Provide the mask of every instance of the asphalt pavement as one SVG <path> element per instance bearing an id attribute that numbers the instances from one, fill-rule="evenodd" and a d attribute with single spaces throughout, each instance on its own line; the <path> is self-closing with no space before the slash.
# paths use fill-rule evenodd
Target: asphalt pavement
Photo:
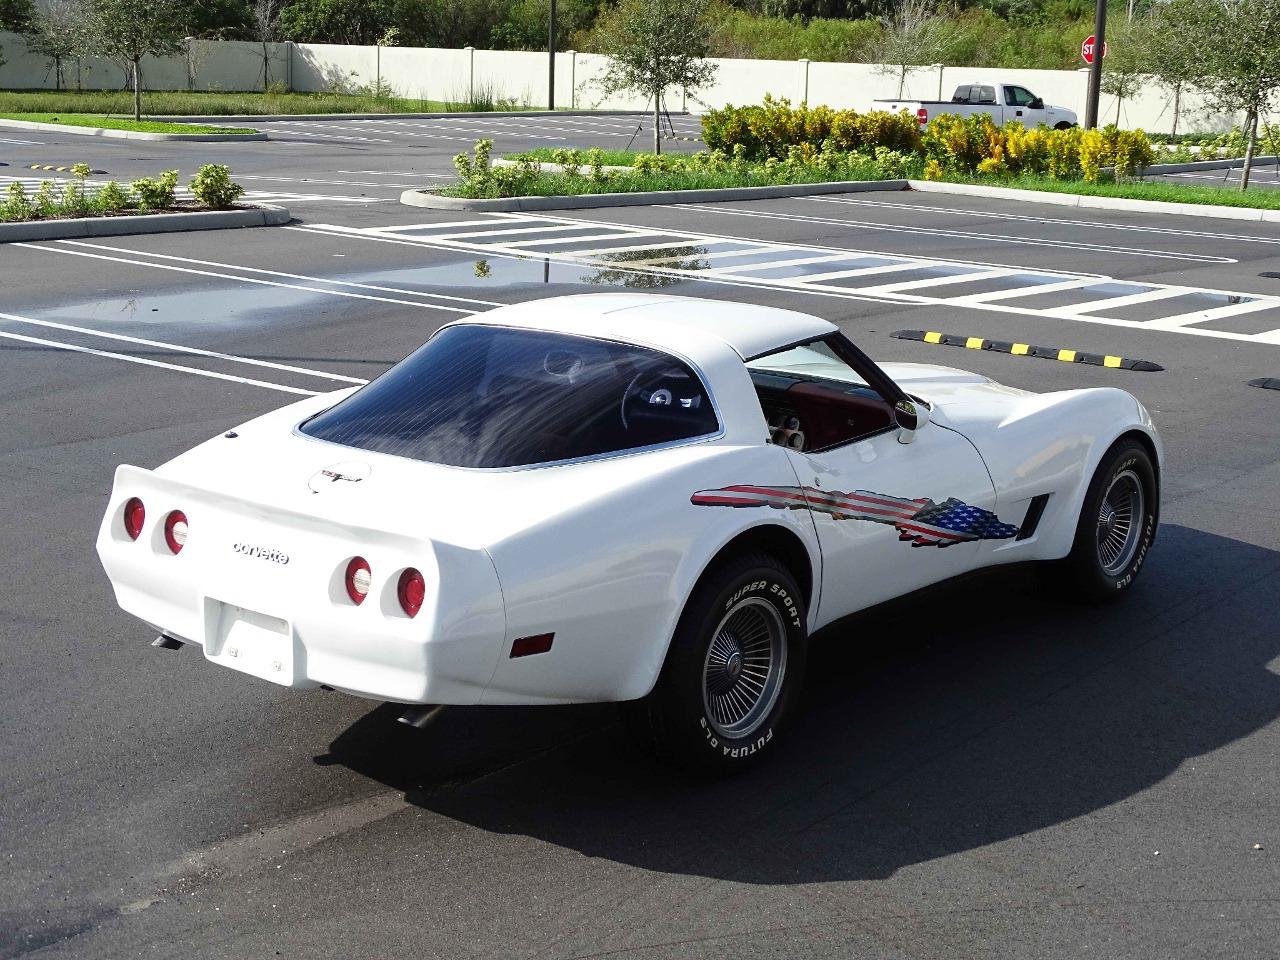
<path id="1" fill-rule="evenodd" d="M 289 227 L 0 245 L 0 557 L 0 857 L 0 957 L 830 957 L 1276 957 L 1280 762 L 1280 392 L 1246 385 L 1280 373 L 1280 235 L 1273 225 L 1043 207 L 1028 203 L 905 193 L 511 215 L 446 213 L 398 205 L 399 191 L 448 177 L 450 156 L 483 134 L 501 151 L 561 143 L 622 147 L 639 117 L 298 121 L 258 144 L 159 144 L 0 132 L 1 177 L 33 164 L 87 161 L 116 179 L 225 161 L 258 199 L 280 198 L 298 218 Z M 329 692 L 298 693 L 209 665 L 196 650 L 156 651 L 146 626 L 118 611 L 92 547 L 117 463 L 154 467 L 207 437 L 298 397 L 379 375 L 447 320 L 530 298 L 623 288 L 778 305 L 830 318 L 875 358 L 953 364 L 1038 392 L 1106 384 L 1130 390 L 1150 408 L 1166 444 L 1161 532 L 1137 588 L 1113 607 L 1077 607 L 1024 572 L 1004 572 L 865 613 L 818 638 L 800 715 L 773 761 L 729 782 L 699 782 L 654 763 L 626 736 L 611 706 L 450 709 L 421 733 L 396 724 L 397 709 Z M 923 329 L 1146 359 L 1166 369 L 1145 373 L 893 339 L 897 329 Z"/>

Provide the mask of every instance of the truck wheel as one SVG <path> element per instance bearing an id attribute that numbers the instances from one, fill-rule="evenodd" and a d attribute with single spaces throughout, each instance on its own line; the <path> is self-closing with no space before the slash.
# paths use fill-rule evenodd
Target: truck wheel
<path id="1" fill-rule="evenodd" d="M 745 769 L 770 751 L 802 685 L 807 653 L 806 613 L 800 589 L 790 572 L 772 555 L 754 553 L 727 562 L 704 577 L 687 604 L 676 629 L 660 678 L 650 696 L 627 706 L 632 720 L 660 755 L 699 771 L 720 774 Z"/>
<path id="2" fill-rule="evenodd" d="M 1055 125 L 1054 130 L 1065 130 L 1070 129 L 1075 125 L 1066 121 L 1061 121 Z"/>
<path id="3" fill-rule="evenodd" d="M 1064 563 L 1080 597 L 1091 602 L 1109 601 L 1118 597 L 1132 586 L 1144 563 L 1156 529 L 1158 510 L 1158 491 L 1153 464 L 1145 447 L 1135 440 L 1123 440 L 1109 449 L 1096 471 L 1085 496 L 1072 549 Z"/>

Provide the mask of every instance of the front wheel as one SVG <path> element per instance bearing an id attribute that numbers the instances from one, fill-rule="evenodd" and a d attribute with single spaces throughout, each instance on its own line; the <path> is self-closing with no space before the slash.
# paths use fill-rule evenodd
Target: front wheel
<path id="1" fill-rule="evenodd" d="M 1060 121 L 1055 125 L 1054 129 L 1059 131 L 1063 130 L 1067 130 L 1072 128 L 1076 125 L 1066 121 Z"/>
<path id="2" fill-rule="evenodd" d="M 1158 511 L 1158 487 L 1153 463 L 1145 446 L 1135 440 L 1123 440 L 1111 448 L 1100 463 L 1085 496 L 1072 549 L 1064 562 L 1081 596 L 1090 602 L 1114 599 L 1130 588 L 1141 570 L 1155 533 Z"/>
<path id="3" fill-rule="evenodd" d="M 768 752 L 802 685 L 807 651 L 806 615 L 801 591 L 790 572 L 771 555 L 751 554 L 724 564 L 707 575 L 691 597 L 678 624 L 661 675 L 651 695 L 627 707 L 658 753 L 697 769 L 718 773 L 743 769 Z"/>

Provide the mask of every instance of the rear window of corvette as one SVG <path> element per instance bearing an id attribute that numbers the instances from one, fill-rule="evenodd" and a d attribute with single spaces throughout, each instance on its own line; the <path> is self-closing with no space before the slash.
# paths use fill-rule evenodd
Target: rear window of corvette
<path id="1" fill-rule="evenodd" d="M 308 436 L 350 447 L 460 467 L 497 468 L 559 462 L 694 439 L 717 432 L 720 424 L 700 377 L 684 362 L 653 349 L 578 336 L 488 325 L 466 324 L 446 328 L 413 354 L 362 389 L 304 423 L 299 430 Z"/>

